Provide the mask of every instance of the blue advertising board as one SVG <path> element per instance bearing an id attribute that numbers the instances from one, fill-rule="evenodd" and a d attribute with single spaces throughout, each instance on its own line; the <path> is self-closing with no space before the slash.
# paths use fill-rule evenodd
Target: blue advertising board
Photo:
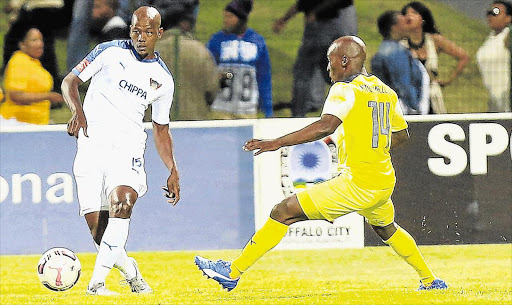
<path id="1" fill-rule="evenodd" d="M 148 137 L 145 160 L 148 183 L 148 193 L 138 200 L 133 211 L 127 247 L 128 251 L 229 249 L 242 247 L 254 232 L 254 186 L 252 154 L 243 151 L 241 147 L 246 140 L 252 137 L 252 126 L 239 126 L 235 127 L 172 128 L 176 161 L 180 172 L 181 200 L 177 206 L 168 205 L 161 189 L 166 183 L 168 172 L 159 157 L 153 142 L 152 131 L 148 130 Z M 63 246 L 78 252 L 91 252 L 95 251 L 85 220 L 80 216 L 72 170 L 76 147 L 74 138 L 68 136 L 64 127 L 57 131 L 31 132 L 1 132 L 0 138 L 0 254 L 39 254 L 51 247 Z"/>

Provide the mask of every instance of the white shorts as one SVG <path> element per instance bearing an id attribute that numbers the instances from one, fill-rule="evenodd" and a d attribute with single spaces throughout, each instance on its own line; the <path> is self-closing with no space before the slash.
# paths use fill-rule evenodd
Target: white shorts
<path id="1" fill-rule="evenodd" d="M 144 167 L 144 147 L 138 148 L 122 149 L 118 147 L 113 147 L 105 143 L 96 142 L 88 138 L 83 138 L 83 134 L 80 133 L 77 152 L 74 163 L 73 170 L 77 186 L 77 191 L 80 208 L 80 215 L 106 210 L 110 208 L 109 196 L 113 189 L 119 186 L 124 185 L 131 187 L 138 193 L 138 197 L 142 197 L 146 193 L 147 189 L 146 173 Z"/>

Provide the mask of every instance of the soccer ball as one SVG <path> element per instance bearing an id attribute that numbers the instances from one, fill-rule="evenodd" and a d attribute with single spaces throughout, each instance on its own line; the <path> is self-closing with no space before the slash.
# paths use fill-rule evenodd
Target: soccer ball
<path id="1" fill-rule="evenodd" d="M 56 247 L 57 248 L 52 248 L 45 252 L 39 260 L 37 269 L 39 278 L 42 284 L 47 288 L 54 291 L 64 291 L 70 289 L 76 284 L 80 277 L 81 271 L 81 264 L 78 258 L 74 252 L 66 248 Z"/>

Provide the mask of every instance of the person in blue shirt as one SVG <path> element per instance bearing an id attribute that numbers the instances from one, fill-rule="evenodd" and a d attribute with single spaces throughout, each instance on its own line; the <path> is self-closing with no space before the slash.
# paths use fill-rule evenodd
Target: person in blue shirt
<path id="1" fill-rule="evenodd" d="M 224 82 L 223 88 L 217 95 L 211 106 L 214 118 L 219 119 L 248 118 L 257 118 L 258 107 L 266 117 L 273 117 L 272 100 L 271 65 L 267 47 L 264 38 L 252 29 L 247 27 L 248 16 L 253 6 L 252 0 L 232 0 L 225 8 L 223 14 L 223 29 L 212 35 L 207 45 L 217 64 L 220 75 Z"/>
<path id="2" fill-rule="evenodd" d="M 377 52 L 371 60 L 371 67 L 372 73 L 378 77 L 385 83 L 395 90 L 401 103 L 404 114 L 424 114 L 428 113 L 428 86 L 423 86 L 424 83 L 428 84 L 428 74 L 417 59 L 413 58 L 411 52 L 399 41 L 405 38 L 408 30 L 406 17 L 401 14 L 397 11 L 387 11 L 378 17 L 378 28 L 383 40 Z"/>

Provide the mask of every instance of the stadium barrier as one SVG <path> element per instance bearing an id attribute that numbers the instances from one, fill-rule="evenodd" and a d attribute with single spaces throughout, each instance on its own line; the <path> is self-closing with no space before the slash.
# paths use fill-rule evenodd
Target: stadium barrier
<path id="1" fill-rule="evenodd" d="M 252 136 L 252 124 L 234 122 L 225 126 L 221 123 L 201 125 L 202 122 L 194 124 L 172 123 L 172 129 L 175 152 L 180 172 L 182 201 L 176 206 L 168 204 L 161 188 L 166 183 L 168 172 L 159 157 L 152 139 L 152 130 L 148 129 L 148 141 L 145 157 L 148 187 L 148 192 L 138 200 L 133 212 L 127 247 L 127 251 L 138 251 L 200 249 L 225 249 L 242 247 L 254 232 L 254 222 L 253 157 L 241 149 L 241 143 Z M 39 254 L 51 247 L 67 247 L 76 252 L 95 252 L 85 220 L 80 216 L 76 194 L 76 187 L 72 177 L 72 169 L 76 148 L 75 139 L 67 135 L 65 126 L 48 126 L 37 128 L 18 128 L 16 133 L 3 127 L 0 137 L 0 254 Z"/>
<path id="2" fill-rule="evenodd" d="M 177 160 L 181 176 L 182 200 L 175 208 L 165 202 L 161 189 L 168 175 L 153 145 L 151 129 L 148 127 L 148 143 L 145 156 L 149 191 L 138 202 L 134 210 L 127 247 L 129 251 L 222 249 L 241 248 L 268 216 L 271 207 L 295 190 L 334 174 L 335 167 L 332 163 L 332 146 L 328 139 L 310 145 L 264 154 L 255 158 L 240 148 L 251 137 L 273 137 L 306 125 L 315 119 L 274 119 L 227 121 L 171 122 Z M 458 115 L 409 116 L 411 141 L 392 153 L 398 181 L 394 195 L 397 221 L 415 237 L 419 244 L 509 243 L 512 235 L 512 114 L 470 114 Z M 0 254 L 39 254 L 53 246 L 64 246 L 79 252 L 95 252 L 85 221 L 79 216 L 72 167 L 76 147 L 74 139 L 67 135 L 65 125 L 35 127 L 1 128 L 0 138 Z M 279 248 L 358 247 L 383 244 L 374 233 L 365 233 L 369 228 L 358 215 L 351 215 L 331 224 L 326 222 L 306 222 L 292 226 Z M 318 177 L 294 168 L 298 156 L 306 156 L 309 161 L 323 171 Z M 324 163 L 312 155 L 327 157 Z"/>

